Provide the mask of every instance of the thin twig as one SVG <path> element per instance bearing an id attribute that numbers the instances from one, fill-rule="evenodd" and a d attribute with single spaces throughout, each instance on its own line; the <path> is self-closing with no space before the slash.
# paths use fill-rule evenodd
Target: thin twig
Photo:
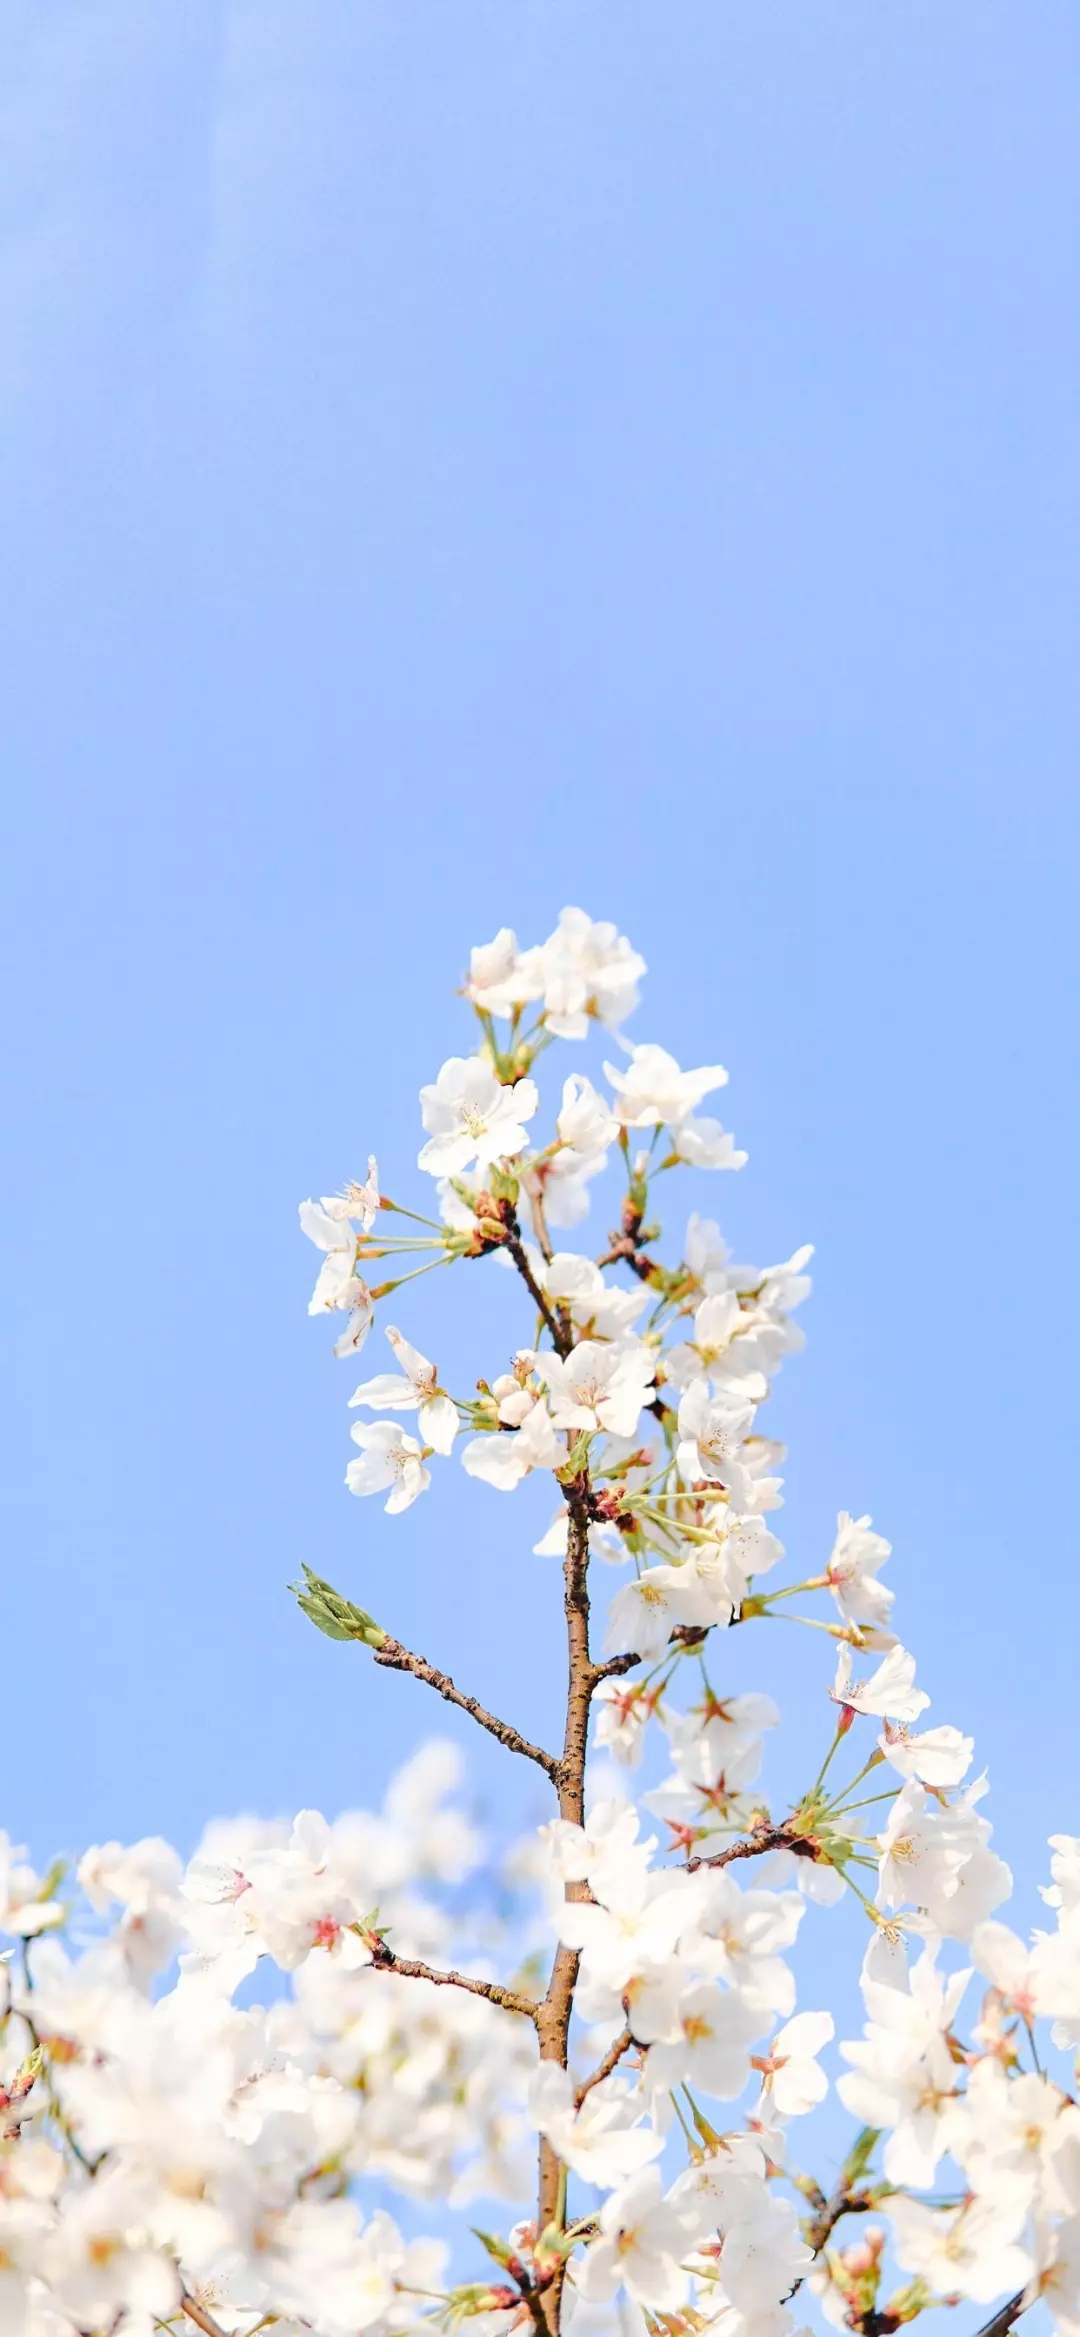
<path id="1" fill-rule="evenodd" d="M 623 1675 L 641 1663 L 643 1659 L 637 1651 L 627 1651 L 591 1667 L 593 1687 L 606 1678 Z M 675 1626 L 669 1637 L 668 1647 L 678 1652 L 683 1648 L 697 1649 L 705 1643 L 712 1626 Z"/>
<path id="2" fill-rule="evenodd" d="M 524 1246 L 516 1213 L 509 1205 L 503 1204 L 503 1222 L 505 1227 L 504 1246 L 519 1273 L 550 1333 L 557 1353 L 564 1359 L 569 1353 L 573 1343 L 572 1329 L 567 1319 L 560 1320 L 550 1301 L 533 1274 Z"/>
<path id="3" fill-rule="evenodd" d="M 204 2333 L 204 2337 L 225 2337 L 225 2334 L 211 2314 L 193 2297 L 185 2291 L 181 2300 L 182 2312 Z"/>
<path id="4" fill-rule="evenodd" d="M 422 1961 L 400 1957 L 380 1940 L 373 1950 L 373 1964 L 377 1970 L 390 1972 L 397 1976 L 425 1980 L 436 1986 L 450 1986 L 486 2000 L 505 2010 L 518 2014 L 537 2024 L 540 2007 L 534 1999 L 500 1984 L 472 1977 L 456 1971 L 435 1968 Z"/>
<path id="5" fill-rule="evenodd" d="M 763 1826 L 749 1837 L 731 1844 L 721 1851 L 710 1856 L 694 1856 L 686 1861 L 686 1871 L 695 1871 L 701 1868 L 725 1867 L 732 1862 L 758 1856 L 777 1849 L 788 1849 L 796 1856 L 817 1860 L 819 1855 L 816 1844 L 808 1836 L 795 1834 L 782 1825 L 777 1827 Z"/>
<path id="6" fill-rule="evenodd" d="M 628 2026 L 617 2037 L 597 2067 L 575 2091 L 575 2108 L 579 2108 L 591 2090 L 612 2074 L 618 2063 L 635 2042 Z"/>
<path id="7" fill-rule="evenodd" d="M 493 1715 L 474 1698 L 459 1690 L 451 1679 L 393 1637 L 388 1637 L 382 1646 L 374 1650 L 374 1661 L 384 1667 L 409 1672 L 431 1687 L 448 1702 L 467 1712 L 484 1729 L 508 1749 L 533 1761 L 557 1784 L 561 1767 L 556 1757 L 526 1739 L 510 1724 Z"/>
<path id="8" fill-rule="evenodd" d="M 51 2058 L 29 2009 L 24 2005 L 20 2010 L 20 2015 L 29 2034 L 33 2048 L 42 2056 L 42 2072 L 51 2114 L 76 2160 L 91 2177 L 97 2173 L 104 2152 L 96 2159 L 89 2156 L 82 2146 L 72 2124 L 63 2107 L 54 2083 Z M 28 1940 L 25 1936 L 21 1941 L 23 1978 L 27 1994 L 32 1994 L 34 1987 Z"/>
<path id="9" fill-rule="evenodd" d="M 837 2224 L 847 2215 L 865 2212 L 873 2205 L 872 2199 L 863 2191 L 851 2189 L 846 2181 L 842 2179 L 820 2209 L 805 2227 L 807 2241 L 817 2256 L 825 2246 Z"/>
<path id="10" fill-rule="evenodd" d="M 598 1665 L 592 1665 L 592 1677 L 594 1686 L 606 1678 L 621 1676 L 638 1665 L 643 1660 L 637 1652 L 628 1652 L 614 1657 Z"/>
<path id="11" fill-rule="evenodd" d="M 1024 2288 L 1017 2292 L 975 2333 L 975 2337 L 1007 2337 L 1007 2333 L 1026 2308 L 1029 2301 L 1028 2290 Z"/>

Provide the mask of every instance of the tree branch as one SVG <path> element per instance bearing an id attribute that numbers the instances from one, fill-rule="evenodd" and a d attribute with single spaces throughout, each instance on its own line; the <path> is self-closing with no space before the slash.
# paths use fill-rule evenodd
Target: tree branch
<path id="1" fill-rule="evenodd" d="M 516 1213 L 509 1203 L 503 1203 L 501 1213 L 505 1229 L 504 1246 L 519 1273 L 550 1333 L 557 1353 L 562 1359 L 568 1355 L 573 1344 L 572 1328 L 565 1316 L 561 1319 L 534 1276 L 525 1250 Z"/>
<path id="2" fill-rule="evenodd" d="M 807 2241 L 817 2256 L 825 2247 L 837 2224 L 849 2213 L 856 2214 L 869 2210 L 873 2203 L 870 2197 L 863 2191 L 850 2188 L 846 2181 L 842 2178 L 828 2199 L 805 2227 Z"/>
<path id="3" fill-rule="evenodd" d="M 776 1827 L 765 1825 L 749 1837 L 731 1844 L 719 1853 L 707 1857 L 695 1856 L 685 1862 L 686 1870 L 691 1872 L 703 1868 L 722 1868 L 736 1861 L 758 1856 L 777 1849 L 789 1849 L 794 1855 L 818 1861 L 819 1855 L 817 1846 L 810 1837 L 794 1833 L 783 1825 Z"/>
<path id="4" fill-rule="evenodd" d="M 590 1704 L 595 1681 L 589 1646 L 588 1543 L 591 1489 L 585 1472 L 566 1492 L 569 1519 L 564 1574 L 564 1606 L 567 1634 L 567 1699 L 563 1754 L 558 1779 L 560 1817 L 580 1827 L 584 1821 L 584 1785 Z M 552 2060 L 567 2068 L 568 2040 L 579 1962 L 578 1952 L 561 1943 L 554 1959 L 547 1992 L 537 2016 L 541 2060 Z M 562 2219 L 561 2163 L 545 2136 L 539 2148 L 538 2230 Z M 546 2293 L 544 2306 L 548 2329 L 554 2333 L 560 2328 L 562 2275 Z M 566 1896 L 575 1899 L 589 1896 L 585 1882 L 568 1882 Z"/>
<path id="5" fill-rule="evenodd" d="M 620 1236 L 613 1239 L 611 1247 L 597 1262 L 600 1268 L 624 1262 L 645 1283 L 651 1282 L 655 1275 L 655 1266 L 629 1237 Z"/>
<path id="6" fill-rule="evenodd" d="M 617 2037 L 597 2067 L 575 2091 L 575 2108 L 579 2108 L 591 2090 L 612 2074 L 625 2053 L 634 2045 L 635 2041 L 628 2026 Z"/>
<path id="7" fill-rule="evenodd" d="M 212 2315 L 193 2297 L 185 2291 L 181 2300 L 181 2308 L 184 2314 L 204 2333 L 204 2337 L 224 2337 L 224 2333 Z"/>
<path id="8" fill-rule="evenodd" d="M 1005 2337 L 1016 2321 L 1027 2308 L 1028 2290 L 1024 2287 L 1011 2298 L 975 2333 L 975 2337 Z"/>
<path id="9" fill-rule="evenodd" d="M 645 1213 L 629 1194 L 623 1204 L 621 1229 L 609 1234 L 610 1247 L 597 1262 L 601 1268 L 623 1262 L 644 1282 L 653 1281 L 657 1271 L 655 1263 L 644 1254 L 641 1237 Z M 655 1235 L 658 1229 L 650 1227 L 650 1234 Z"/>
<path id="10" fill-rule="evenodd" d="M 641 1662 L 641 1656 L 635 1652 L 628 1652 L 614 1657 L 601 1664 L 591 1666 L 594 1687 L 607 1678 L 623 1675 Z"/>
<path id="11" fill-rule="evenodd" d="M 436 1986 L 450 1986 L 486 2000 L 505 2010 L 521 2015 L 537 2025 L 540 2008 L 535 2000 L 500 1984 L 471 1977 L 454 1970 L 442 1970 L 417 1960 L 401 1958 L 381 1940 L 372 1948 L 373 1968 L 400 1976 L 427 1981 Z"/>
<path id="12" fill-rule="evenodd" d="M 606 1678 L 623 1675 L 641 1663 L 643 1659 L 637 1651 L 627 1651 L 591 1667 L 593 1688 Z M 677 1651 L 681 1648 L 697 1648 L 705 1642 L 713 1625 L 695 1626 L 679 1625 L 670 1633 L 668 1647 Z"/>
<path id="13" fill-rule="evenodd" d="M 388 1637 L 382 1646 L 373 1651 L 374 1661 L 384 1667 L 409 1672 L 431 1687 L 448 1702 L 467 1712 L 484 1729 L 508 1749 L 533 1761 L 558 1785 L 561 1766 L 556 1757 L 526 1739 L 510 1724 L 493 1715 L 474 1698 L 459 1690 L 451 1679 L 393 1637 Z"/>

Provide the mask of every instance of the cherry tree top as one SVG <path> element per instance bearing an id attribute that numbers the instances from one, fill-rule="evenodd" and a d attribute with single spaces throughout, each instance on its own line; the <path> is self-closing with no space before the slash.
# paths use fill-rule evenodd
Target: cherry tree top
<path id="1" fill-rule="evenodd" d="M 0 2312 L 16 2337 L 106 2337 L 195 2323 L 206 2337 L 470 2329 L 717 2331 L 719 2337 L 786 2337 L 808 2297 L 840 2328 L 880 2337 L 936 2307 L 988 2307 L 997 2337 L 1040 2297 L 1063 2332 L 1080 2332 L 1080 1841 L 1053 1835 L 1048 1925 L 1028 1946 L 995 1917 L 1012 1886 L 969 1778 L 973 1744 L 952 1724 L 927 1725 L 913 1658 L 892 1631 L 886 1540 L 846 1512 L 818 1574 L 782 1582 L 780 1444 L 760 1426 L 772 1378 L 796 1347 L 809 1250 L 763 1270 L 735 1262 L 713 1222 L 691 1215 L 680 1255 L 664 1258 L 656 1194 L 677 1169 L 737 1171 L 746 1157 L 702 1104 L 727 1082 L 721 1065 L 685 1071 L 664 1048 L 622 1040 L 646 966 L 616 929 L 569 908 L 542 946 L 521 950 L 509 930 L 473 952 L 466 984 L 480 1042 L 422 1089 L 419 1170 L 435 1180 L 435 1212 L 380 1193 L 377 1170 L 299 1213 L 323 1258 L 309 1311 L 333 1316 L 337 1356 L 356 1358 L 380 1322 L 391 1363 L 356 1386 L 348 1488 L 398 1514 L 432 1489 L 456 1453 L 487 1499 L 541 1476 L 555 1513 L 537 1553 L 561 1559 L 566 1645 L 563 1741 L 541 1747 L 308 1567 L 298 1602 L 321 1631 L 420 1681 L 550 1781 L 551 1818 L 511 1856 L 495 1919 L 490 1892 L 468 1893 L 484 1851 L 459 1802 L 453 1749 L 426 1746 L 392 1784 L 383 1813 L 213 1824 L 187 1868 L 161 1840 L 88 1850 L 71 1885 L 59 1865 L 40 1877 L 9 1847 L 0 1876 L 0 1921 L 7 1932 L 0 2069 Z M 723 1634 L 781 1617 L 835 1640 L 835 1662 L 807 1679 L 822 1716 L 819 1772 L 791 1807 L 771 1809 L 758 1785 L 773 1699 L 725 1689 Z M 849 2150 L 828 2182 L 807 2168 L 798 2125 L 827 2095 L 833 2014 L 798 2004 L 794 1951 L 804 1914 L 847 1900 L 865 1924 L 865 2036 L 841 2045 L 836 2094 L 855 2123 Z M 518 1280 L 522 1340 L 464 1395 L 381 1308 L 435 1266 L 465 1278 L 493 1258 Z M 472 2263 L 365 2207 L 372 2179 L 407 2202 L 485 2203 L 485 2229 L 463 2220 Z M 562 1081 L 551 1135 L 538 1134 L 540 1057 L 601 1024 L 612 1033 L 605 1093 L 574 1069 Z M 614 1159 L 626 1177 L 620 1221 L 599 1246 L 579 1247 L 596 1177 Z M 631 1789 L 649 1733 L 668 1748 L 669 1775 L 636 1796 Z M 262 1966 L 290 1976 L 267 2009 L 234 1999 Z M 623 1769 L 625 1791 L 588 1792 L 590 1750 Z M 593 1560 L 623 1570 L 595 1635 Z"/>

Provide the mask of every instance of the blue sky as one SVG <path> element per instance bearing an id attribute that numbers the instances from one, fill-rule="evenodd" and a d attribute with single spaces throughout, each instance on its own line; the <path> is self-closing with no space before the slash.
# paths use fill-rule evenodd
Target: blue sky
<path id="1" fill-rule="evenodd" d="M 304 1312 L 313 1268 L 295 1206 L 381 1157 L 390 1191 L 416 1199 L 417 1090 L 468 1029 L 454 990 L 470 946 L 505 920 L 538 939 L 566 900 L 619 920 L 652 967 L 634 1035 L 731 1068 L 725 1115 L 752 1156 L 741 1178 L 690 1181 L 743 1254 L 818 1244 L 807 1354 L 784 1372 L 776 1408 L 790 1445 L 785 1540 L 816 1566 L 841 1508 L 868 1510 L 894 1543 L 899 1617 L 941 1718 L 972 1728 L 992 1772 L 997 1838 L 1031 1899 L 1045 1829 L 1080 1830 L 1074 1715 L 1079 1598 L 1066 1487 L 1076 1410 L 1074 1300 L 1078 226 L 1076 168 L 1080 23 L 1070 5 L 650 6 L 639 0 L 80 6 L 7 4 L 0 123 L 0 521 L 7 1027 L 2 1282 L 8 1828 L 41 1851 L 158 1829 L 189 1845 L 210 1811 L 364 1800 L 434 1714 L 419 1690 L 316 1638 L 283 1587 L 305 1558 L 484 1695 L 553 1734 L 556 1577 L 528 1552 L 534 1514 L 444 1471 L 440 1492 L 397 1524 L 345 1494 L 348 1374 Z M 489 1276 L 400 1308 L 403 1329 L 485 1370 L 522 1334 Z M 820 1740 L 816 1641 L 732 1651 L 738 1677 L 780 1686 L 800 1747 Z M 502 1773 L 480 1752 L 477 1789 L 490 1801 Z"/>

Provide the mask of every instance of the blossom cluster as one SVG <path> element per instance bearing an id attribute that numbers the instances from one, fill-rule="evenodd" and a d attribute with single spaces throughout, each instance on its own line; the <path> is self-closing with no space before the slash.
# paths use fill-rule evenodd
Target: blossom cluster
<path id="1" fill-rule="evenodd" d="M 88 1852 L 71 1906 L 58 1870 L 39 1878 L 12 1852 L 0 1885 L 9 1936 L 0 2085 L 0 2305 L 18 2334 L 100 2337 L 190 2320 L 209 2337 L 253 2337 L 264 2327 L 394 2337 L 423 2323 L 495 2337 L 516 2329 L 788 2337 L 804 2309 L 865 2337 L 886 2337 L 933 2305 L 995 2307 L 994 2337 L 1041 2298 L 1065 2337 L 1080 2337 L 1080 1840 L 1053 1836 L 1048 1925 L 1028 1945 L 999 1919 L 1012 1876 L 992 1844 L 971 1737 L 937 1719 L 894 1624 L 887 1539 L 847 1511 L 810 1574 L 788 1581 L 779 1527 L 785 1455 L 766 1410 L 780 1366 L 800 1348 L 809 1248 L 768 1267 L 746 1264 L 699 1211 L 667 1250 L 657 1212 L 674 1172 L 738 1172 L 747 1156 L 704 1106 L 728 1074 L 622 1038 L 646 966 L 617 928 L 567 908 L 547 942 L 522 949 L 508 928 L 473 952 L 464 985 L 477 1042 L 420 1091 L 419 1190 L 391 1199 L 377 1170 L 299 1211 L 322 1258 L 309 1311 L 331 1314 L 339 1358 L 364 1357 L 345 1484 L 398 1516 L 459 1462 L 485 1501 L 537 1481 L 551 1516 L 534 1549 L 566 1617 L 565 1728 L 557 1751 L 535 1744 L 308 1567 L 296 1595 L 316 1627 L 381 1666 L 408 1672 L 544 1778 L 551 1813 L 509 1862 L 515 1888 L 469 1903 L 481 1845 L 455 1801 L 446 1749 L 416 1756 L 378 1816 L 214 1825 L 187 1868 L 160 1841 Z M 779 1803 L 762 1784 L 780 1714 L 770 1694 L 731 1685 L 728 1635 L 784 1619 L 807 1632 L 806 1709 L 820 1718 L 820 1763 L 802 1792 Z M 519 1344 L 468 1359 L 468 1391 L 424 1349 L 411 1284 L 436 1267 L 456 1274 L 463 1345 L 473 1337 L 468 1278 L 494 1261 L 521 1302 Z M 854 1921 L 863 1935 L 864 2036 L 837 2042 L 831 2009 L 800 1997 L 798 1950 L 804 1924 L 833 1925 L 845 1953 Z M 485 2201 L 472 2262 L 402 2232 L 426 2201 L 454 2207 Z M 855 2124 L 838 2173 L 817 2179 L 814 2114 L 828 2099 Z M 542 1123 L 541 1067 L 553 1043 L 585 1044 L 603 1029 L 602 1063 L 557 1079 Z M 617 1177 L 616 1224 L 588 1246 L 576 1231 Z"/>
<path id="2" fill-rule="evenodd" d="M 783 1447 L 762 1423 L 776 1370 L 803 1342 L 792 1317 L 808 1291 L 809 1248 L 765 1269 L 738 1263 L 713 1221 L 692 1213 L 676 1259 L 660 1254 L 659 1180 L 677 1168 L 738 1170 L 747 1156 L 702 1105 L 728 1081 L 721 1064 L 685 1070 L 665 1048 L 621 1039 L 645 966 L 626 938 L 570 908 L 545 944 L 522 949 L 508 928 L 473 952 L 464 988 L 480 1023 L 476 1052 L 451 1058 L 421 1094 L 420 1170 L 435 1179 L 439 1216 L 426 1236 L 437 1261 L 495 1258 L 516 1271 L 535 1314 L 532 1334 L 464 1399 L 444 1386 L 434 1363 L 387 1325 L 399 1373 L 362 1380 L 351 1400 L 362 1412 L 412 1411 L 416 1433 L 385 1417 L 356 1425 L 349 1489 L 409 1507 L 457 1445 L 465 1472 L 502 1494 L 541 1474 L 557 1505 L 537 1553 L 562 1557 L 570 1601 L 592 1558 L 620 1568 L 598 1656 L 577 1657 L 594 1743 L 632 1779 L 652 1738 L 668 1747 L 668 1772 L 637 1795 L 588 1803 L 565 1758 L 555 1778 L 561 1813 L 549 1830 L 558 1949 L 546 2002 L 559 1998 L 560 1959 L 574 1959 L 563 2049 L 553 2056 L 542 2019 L 531 2112 L 558 2166 L 607 2200 L 574 2222 L 563 2182 L 547 2244 L 561 2249 L 561 2303 L 623 2295 L 648 2313 L 694 2313 L 768 2337 L 792 2326 L 788 2300 L 805 2282 L 840 2324 L 878 2333 L 939 2300 L 1048 2297 L 1062 2327 L 1080 2315 L 1071 2076 L 1050 2076 L 1033 2043 L 1035 2014 L 1053 2021 L 1051 2049 L 1068 2052 L 1080 1965 L 1061 1873 L 1062 1931 L 1028 1951 L 993 1918 L 1012 1887 L 981 1810 L 987 1779 L 969 1780 L 974 1745 L 951 1723 L 929 1725 L 914 1658 L 893 1631 L 888 1543 L 867 1518 L 840 1512 L 833 1549 L 807 1580 L 779 1583 Z M 793 2169 L 786 2124 L 822 2099 L 832 2015 L 797 2008 L 792 1950 L 807 1903 L 858 1905 L 872 1928 L 864 1969 L 868 2038 L 842 2045 L 839 2099 L 864 2125 L 834 2207 Z M 759 1790 L 764 1744 L 780 1717 L 768 1694 L 728 1694 L 709 1677 L 715 1634 L 784 1615 L 834 1637 L 833 1730 L 817 1779 L 786 1813 L 772 1813 Z M 365 1186 L 302 1217 L 328 1254 L 312 1304 L 346 1311 L 338 1352 L 356 1351 L 390 1289 L 365 1280 L 367 1258 L 387 1254 L 374 1161 Z M 537 1137 L 538 1061 L 553 1039 L 582 1042 L 598 1024 L 611 1032 L 601 1083 L 575 1068 L 556 1091 L 553 1133 Z M 619 1224 L 596 1254 L 566 1242 L 613 1162 L 626 1180 Z M 991 1988 L 968 2039 L 955 2026 L 970 1974 L 938 1966 L 960 1942 Z M 835 2226 L 878 2199 L 885 2220 L 837 2252 Z M 544 2267 L 517 2232 L 513 2244 L 526 2310 Z M 689 2165 L 670 2180 L 673 2117 L 685 2128 Z M 834 1778 L 867 1723 L 872 1734 L 846 1784 Z M 594 2084 L 578 2068 L 584 2041 L 606 2056 Z M 926 2200 L 944 2156 L 956 2196 Z M 876 2185 L 865 2140 L 887 2135 Z M 883 2304 L 887 2258 L 907 2277 Z M 795 1615 L 789 1597 L 827 1612 Z M 1055 1874 L 1072 1854 L 1058 1839 Z"/>
<path id="3" fill-rule="evenodd" d="M 460 1767 L 453 1746 L 427 1745 L 393 1781 L 381 1814 L 355 1812 L 332 1825 L 310 1810 L 289 1824 L 215 1822 L 187 1866 L 162 1839 L 92 1847 L 74 1874 L 35 1875 L 4 1836 L 0 1841 L 0 1926 L 12 1942 L 0 1970 L 0 2321 L 6 2332 L 148 2331 L 166 2322 L 247 2331 L 270 2320 L 287 2330 L 404 2332 L 414 2325 L 445 2276 L 446 2246 L 437 2239 L 407 2241 L 384 2208 L 364 2217 L 353 2191 L 359 2177 L 415 2201 L 520 2195 L 529 2173 L 526 2097 L 532 2059 L 519 2022 L 478 1993 L 414 1984 L 393 1963 L 444 1954 L 453 1928 L 441 1900 L 478 1866 L 482 1842 L 450 1794 Z M 267 2004 L 235 2001 L 255 1967 L 276 1978 Z M 482 1974 L 491 1956 L 479 1934 L 469 1969 Z"/>

